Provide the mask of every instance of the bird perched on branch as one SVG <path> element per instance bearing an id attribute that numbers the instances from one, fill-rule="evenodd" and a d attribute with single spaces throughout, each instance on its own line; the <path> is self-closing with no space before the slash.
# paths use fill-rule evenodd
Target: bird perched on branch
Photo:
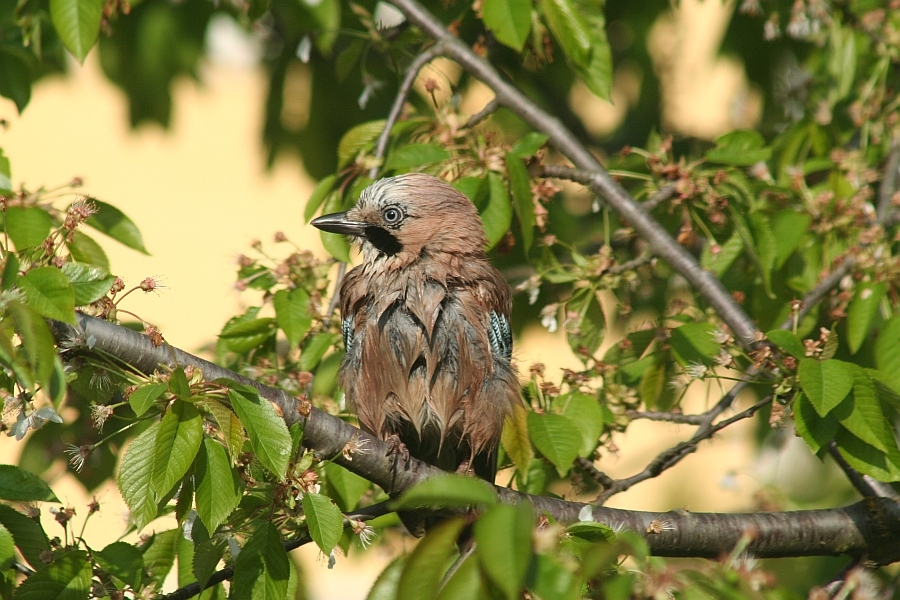
<path id="1" fill-rule="evenodd" d="M 350 407 L 356 411 L 363 428 L 383 439 L 401 441 L 413 456 L 448 471 L 471 472 L 492 483 L 496 470 L 496 453 L 505 417 L 521 402 L 516 374 L 511 364 L 512 341 L 510 327 L 511 289 L 498 271 L 488 262 L 484 249 L 487 242 L 478 213 L 468 198 L 443 181 L 429 175 L 414 173 L 379 180 L 365 189 L 352 210 L 318 217 L 311 223 L 321 230 L 347 235 L 362 248 L 363 263 L 347 273 L 339 289 L 345 353 L 339 377 Z"/>

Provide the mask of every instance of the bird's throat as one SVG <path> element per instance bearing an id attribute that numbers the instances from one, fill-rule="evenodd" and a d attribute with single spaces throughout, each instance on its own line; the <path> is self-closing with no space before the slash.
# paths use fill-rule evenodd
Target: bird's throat
<path id="1" fill-rule="evenodd" d="M 381 227 L 372 226 L 365 229 L 365 237 L 378 251 L 388 256 L 392 256 L 398 253 L 402 250 L 402 245 L 394 234 Z"/>

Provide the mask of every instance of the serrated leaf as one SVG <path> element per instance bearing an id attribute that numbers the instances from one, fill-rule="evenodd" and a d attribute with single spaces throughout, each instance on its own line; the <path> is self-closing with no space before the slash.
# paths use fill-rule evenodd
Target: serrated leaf
<path id="1" fill-rule="evenodd" d="M 47 211 L 37 206 L 22 207 L 18 206 L 9 206 L 6 210 L 6 232 L 17 250 L 38 246 L 44 242 L 53 226 L 53 221 Z"/>
<path id="2" fill-rule="evenodd" d="M 13 566 L 16 560 L 15 543 L 12 535 L 7 528 L 0 524 L 0 572 L 5 572 Z"/>
<path id="3" fill-rule="evenodd" d="M 743 250 L 744 246 L 743 240 L 738 233 L 734 233 L 726 242 L 719 247 L 719 251 L 715 254 L 711 252 L 711 244 L 705 244 L 701 256 L 701 265 L 703 268 L 711 271 L 720 277 L 726 272 Z"/>
<path id="4" fill-rule="evenodd" d="M 497 503 L 497 498 L 492 486 L 486 482 L 479 479 L 450 474 L 429 478 L 406 491 L 391 507 L 395 510 L 429 507 L 450 507 L 491 506 Z"/>
<path id="5" fill-rule="evenodd" d="M 196 483 L 196 503 L 197 513 L 209 532 L 214 533 L 219 525 L 233 512 L 240 502 L 242 485 L 237 472 L 233 469 L 223 446 L 212 439 L 207 438 L 203 440 L 195 462 L 194 475 Z"/>
<path id="6" fill-rule="evenodd" d="M 91 589 L 91 582 L 92 576 L 91 565 L 86 552 L 79 550 L 72 550 L 55 556 L 53 562 L 42 566 L 33 574 L 23 581 L 16 591 L 15 600 L 87 600 Z"/>
<path id="7" fill-rule="evenodd" d="M 534 521 L 533 507 L 527 502 L 513 505 L 505 504 L 494 506 L 477 520 L 474 526 L 474 533 L 478 546 L 481 567 L 491 580 L 504 594 L 507 600 L 515 600 L 521 597 L 521 589 L 529 564 L 532 552 L 532 529 Z"/>
<path id="8" fill-rule="evenodd" d="M 267 522 L 260 526 L 244 547 L 236 560 L 232 596 L 236 600 L 285 600 L 290 573 L 289 560 L 279 533 L 272 523 Z"/>
<path id="9" fill-rule="evenodd" d="M 30 501 L 41 501 L 60 502 L 47 484 L 39 477 L 33 473 L 14 465 L 0 464 L 0 499 L 4 500 L 21 502 Z"/>
<path id="10" fill-rule="evenodd" d="M 509 180 L 513 198 L 515 211 L 519 220 L 526 254 L 534 241 L 534 228 L 536 223 L 534 203 L 530 183 L 530 178 L 522 160 L 511 152 L 507 152 L 506 159 Z"/>
<path id="11" fill-rule="evenodd" d="M 450 156 L 449 152 L 441 146 L 434 144 L 429 144 L 422 143 L 418 144 L 411 144 L 402 146 L 393 151 L 389 156 L 384 166 L 385 171 L 414 168 L 420 168 L 432 164 L 447 160 Z"/>
<path id="12" fill-rule="evenodd" d="M 491 172 L 488 176 L 489 189 L 488 202 L 480 213 L 488 242 L 486 249 L 493 248 L 504 236 L 509 229 L 512 219 L 512 209 L 504 182 L 498 174 Z"/>
<path id="13" fill-rule="evenodd" d="M 720 346 L 713 340 L 713 334 L 717 332 L 717 327 L 710 323 L 687 323 L 672 330 L 670 344 L 676 358 L 683 367 L 692 363 L 699 363 L 707 365 L 712 365 L 714 358 L 719 354 Z"/>
<path id="14" fill-rule="evenodd" d="M 186 474 L 198 452 L 203 436 L 202 418 L 196 408 L 187 401 L 174 401 L 160 422 L 157 434 L 154 454 L 153 485 L 157 493 L 157 500 L 168 493 Z"/>
<path id="15" fill-rule="evenodd" d="M 100 268 L 85 264 L 68 262 L 64 264 L 61 270 L 72 286 L 74 293 L 74 306 L 84 306 L 96 301 L 107 294 L 116 278 Z"/>
<path id="16" fill-rule="evenodd" d="M 589 521 L 581 521 L 568 526 L 565 530 L 566 534 L 583 539 L 590 542 L 614 542 L 616 538 L 615 532 L 608 526 L 601 523 Z"/>
<path id="17" fill-rule="evenodd" d="M 520 474 L 527 475 L 528 467 L 533 459 L 534 454 L 527 428 L 527 412 L 522 404 L 516 403 L 513 407 L 513 412 L 505 418 L 504 424 L 501 436 L 501 443 L 505 452 L 513 461 Z"/>
<path id="18" fill-rule="evenodd" d="M 525 159 L 532 156 L 546 143 L 549 138 L 546 134 L 534 132 L 530 132 L 517 141 L 512 147 L 511 152 L 520 158 Z"/>
<path id="19" fill-rule="evenodd" d="M 886 426 L 888 420 L 878 399 L 874 384 L 862 368 L 852 365 L 853 379 L 852 394 L 834 410 L 831 416 L 837 418 L 846 429 L 858 438 L 882 452 L 888 452 L 889 447 L 897 445 L 893 435 Z"/>
<path id="20" fill-rule="evenodd" d="M 18 280 L 18 284 L 25 294 L 29 306 L 43 316 L 72 324 L 76 324 L 74 308 L 75 293 L 68 280 L 59 269 L 52 267 L 39 267 L 30 270 Z"/>
<path id="21" fill-rule="evenodd" d="M 360 152 L 365 149 L 371 148 L 375 140 L 380 136 L 384 129 L 386 124 L 386 120 L 378 120 L 360 124 L 347 131 L 341 139 L 338 146 L 338 169 L 341 169 L 355 159 Z"/>
<path id="22" fill-rule="evenodd" d="M 143 553 L 133 545 L 122 541 L 118 541 L 110 544 L 101 550 L 93 552 L 97 562 L 106 572 L 124 585 L 130 586 L 136 589 L 140 583 L 144 566 Z"/>
<path id="23" fill-rule="evenodd" d="M 857 289 L 853 299 L 850 303 L 847 314 L 847 343 L 853 355 L 859 350 L 875 323 L 875 317 L 879 306 L 886 293 L 887 289 L 885 282 L 860 284 Z"/>
<path id="24" fill-rule="evenodd" d="M 308 493 L 303 496 L 302 503 L 310 534 L 321 551 L 327 556 L 337 544 L 343 529 L 342 515 L 340 509 L 326 496 L 314 493 Z"/>
<path id="25" fill-rule="evenodd" d="M 301 371 L 311 371 L 316 368 L 327 351 L 337 340 L 339 336 L 328 332 L 324 332 L 315 335 L 310 339 L 302 349 L 300 357 L 298 361 L 298 366 Z"/>
<path id="26" fill-rule="evenodd" d="M 567 60 L 579 77 L 595 95 L 608 100 L 610 96 L 612 73 L 612 61 L 611 52 L 605 33 L 605 21 L 601 4 L 586 2 L 576 2 L 572 0 L 542 0 L 541 4 L 545 18 L 550 29 L 562 48 Z"/>
<path id="27" fill-rule="evenodd" d="M 54 339 L 45 320 L 30 307 L 17 302 L 10 302 L 7 307 L 8 316 L 12 321 L 15 330 L 22 342 L 23 349 L 33 376 L 49 394 L 55 367 L 59 361 L 56 352 Z"/>
<path id="28" fill-rule="evenodd" d="M 600 405 L 595 397 L 579 392 L 573 392 L 566 398 L 562 399 L 562 414 L 572 420 L 581 434 L 582 441 L 578 456 L 586 457 L 590 456 L 598 444 L 599 436 L 603 429 L 605 421 Z"/>
<path id="29" fill-rule="evenodd" d="M 79 63 L 83 64 L 88 53 L 97 41 L 101 23 L 103 4 L 102 0 L 50 0 L 50 16 L 57 33 L 63 43 Z"/>
<path id="30" fill-rule="evenodd" d="M 779 329 L 770 331 L 766 333 L 766 337 L 773 343 L 781 349 L 796 358 L 801 359 L 805 357 L 805 347 L 803 343 L 797 335 L 789 331 Z"/>
<path id="31" fill-rule="evenodd" d="M 129 403 L 136 416 L 141 417 L 168 388 L 167 383 L 149 383 L 138 387 L 132 392 L 128 398 Z"/>
<path id="32" fill-rule="evenodd" d="M 835 439 L 839 452 L 854 469 L 864 474 L 869 475 L 880 481 L 887 482 L 900 481 L 900 454 L 895 449 L 886 454 L 864 442 L 841 427 L 836 434 Z"/>
<path id="33" fill-rule="evenodd" d="M 785 209 L 775 214 L 771 220 L 772 233 L 776 241 L 776 252 L 774 268 L 780 269 L 795 250 L 807 232 L 811 221 L 810 215 L 789 209 Z"/>
<path id="34" fill-rule="evenodd" d="M 534 445 L 541 454 L 555 466 L 560 476 L 564 477 L 571 467 L 582 446 L 583 438 L 576 424 L 570 419 L 562 415 L 550 414 L 541 414 L 534 412 L 528 412 L 527 419 L 529 433 Z"/>
<path id="35" fill-rule="evenodd" d="M 831 359 L 821 362 L 811 358 L 805 358 L 800 361 L 798 372 L 799 382 L 804 392 L 820 416 L 824 417 L 842 402 L 852 389 L 854 381 L 854 372 L 853 365 L 837 360 Z"/>
<path id="36" fill-rule="evenodd" d="M 150 540 L 143 548 L 143 561 L 148 574 L 158 587 L 162 587 L 164 581 L 174 565 L 180 538 L 182 537 L 182 530 L 178 528 L 155 533 Z"/>
<path id="37" fill-rule="evenodd" d="M 172 370 L 169 376 L 168 385 L 168 390 L 172 392 L 177 398 L 185 401 L 189 401 L 191 397 L 191 392 L 190 385 L 187 379 L 186 374 L 183 368 L 179 366 Z"/>
<path id="38" fill-rule="evenodd" d="M 354 510 L 358 505 L 361 497 L 371 486 L 368 480 L 332 462 L 326 462 L 324 468 L 327 484 L 332 496 L 338 503 L 342 511 L 347 512 Z"/>
<path id="39" fill-rule="evenodd" d="M 249 351 L 261 345 L 275 334 L 276 322 L 274 318 L 267 317 L 263 318 L 245 320 L 239 318 L 230 320 L 219 335 L 219 343 L 229 351 L 241 354 Z"/>
<path id="40" fill-rule="evenodd" d="M 221 430 L 223 439 L 233 462 L 241 452 L 244 440 L 244 430 L 239 418 L 231 409 L 216 401 L 209 401 L 202 404 L 212 415 Z"/>
<path id="41" fill-rule="evenodd" d="M 482 7 L 482 18 L 486 27 L 491 30 L 498 41 L 520 53 L 530 33 L 531 27 L 532 0 L 485 0 Z"/>
<path id="42" fill-rule="evenodd" d="M 310 298 L 308 293 L 300 287 L 292 290 L 280 290 L 275 293 L 272 300 L 276 313 L 276 320 L 279 326 L 284 332 L 291 347 L 296 346 L 306 333 L 312 321 L 310 310 Z"/>
<path id="43" fill-rule="evenodd" d="M 801 392 L 793 404 L 793 416 L 797 432 L 814 453 L 817 453 L 831 441 L 835 436 L 839 427 L 837 420 L 831 416 L 825 417 L 820 417 L 805 395 Z"/>
<path id="44" fill-rule="evenodd" d="M 595 291 L 591 288 L 584 288 L 583 293 L 577 293 L 567 302 L 566 311 L 578 316 L 566 320 L 566 333 L 568 344 L 583 361 L 592 356 L 598 350 L 604 339 L 606 322 L 602 307 Z"/>
<path id="45" fill-rule="evenodd" d="M 141 233 L 133 221 L 117 208 L 104 202 L 92 198 L 91 202 L 96 206 L 97 212 L 87 220 L 86 224 L 128 247 L 148 255 L 150 254 L 145 248 Z"/>
<path id="46" fill-rule="evenodd" d="M 155 517 L 157 512 L 156 498 L 157 494 L 153 482 L 153 468 L 156 444 L 156 437 L 160 427 L 158 421 L 136 437 L 126 449 L 122 459 L 117 480 L 118 487 L 131 512 L 131 517 L 137 530 L 141 529 Z"/>
<path id="47" fill-rule="evenodd" d="M 572 0 L 542 0 L 541 4 L 545 18 L 550 29 L 559 43 L 568 59 L 575 64 L 586 65 L 590 59 L 591 47 L 591 38 L 588 24 Z"/>
<path id="48" fill-rule="evenodd" d="M 765 147 L 765 141 L 761 134 L 754 130 L 737 130 L 725 134 L 716 139 L 716 147 L 706 152 L 706 160 L 713 162 L 738 166 L 749 166 L 761 161 L 766 161 L 771 157 L 772 149 Z"/>
<path id="49" fill-rule="evenodd" d="M 73 232 L 71 240 L 66 240 L 66 245 L 73 259 L 79 263 L 87 264 L 95 266 L 109 272 L 110 268 L 109 260 L 101 246 L 92 238 L 77 229 Z"/>
<path id="50" fill-rule="evenodd" d="M 438 591 L 450 557 L 455 550 L 455 544 L 465 523 L 462 519 L 452 519 L 443 522 L 429 531 L 427 535 L 421 540 L 407 560 L 399 578 L 396 597 L 411 600 L 429 600 L 434 599 Z"/>
<path id="51" fill-rule="evenodd" d="M 41 554 L 50 550 L 49 539 L 40 524 L 9 506 L 0 503 L 0 523 L 12 534 L 15 545 L 24 558 L 33 568 L 38 569 L 43 565 Z"/>
<path id="52" fill-rule="evenodd" d="M 330 175 L 320 180 L 307 201 L 304 211 L 304 220 L 307 224 L 317 212 L 333 188 L 336 180 L 336 175 Z"/>
<path id="53" fill-rule="evenodd" d="M 229 389 L 229 396 L 234 410 L 241 422 L 249 438 L 251 446 L 262 464 L 280 479 L 284 479 L 290 455 L 292 444 L 291 438 L 283 419 L 277 415 L 272 405 L 268 400 L 262 399 L 254 392 L 244 389 L 239 392 L 234 389 Z"/>
<path id="54" fill-rule="evenodd" d="M 213 538 L 196 544 L 194 554 L 192 561 L 192 567 L 194 575 L 201 586 L 205 586 L 211 576 L 215 571 L 224 554 L 228 544 L 223 540 L 219 538 Z"/>
<path id="55" fill-rule="evenodd" d="M 373 584 L 368 595 L 366 596 L 366 600 L 398 600 L 397 589 L 401 574 L 406 563 L 407 557 L 402 556 L 393 560 L 379 575 Z"/>

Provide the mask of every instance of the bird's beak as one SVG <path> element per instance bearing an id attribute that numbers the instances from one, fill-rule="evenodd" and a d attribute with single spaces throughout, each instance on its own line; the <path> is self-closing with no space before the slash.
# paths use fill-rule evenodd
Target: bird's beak
<path id="1" fill-rule="evenodd" d="M 311 221 L 312 225 L 326 232 L 355 236 L 364 236 L 366 228 L 371 225 L 364 222 L 353 221 L 347 218 L 347 212 L 340 212 L 321 216 Z"/>

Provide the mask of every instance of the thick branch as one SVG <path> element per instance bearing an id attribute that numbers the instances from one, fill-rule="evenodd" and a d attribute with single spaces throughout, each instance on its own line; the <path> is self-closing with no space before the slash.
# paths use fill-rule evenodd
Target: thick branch
<path id="1" fill-rule="evenodd" d="M 696 259 L 685 249 L 616 182 L 577 138 L 556 118 L 542 110 L 518 89 L 503 78 L 491 64 L 476 54 L 415 0 L 392 0 L 392 4 L 403 12 L 410 22 L 420 27 L 425 34 L 444 44 L 444 55 L 456 61 L 468 72 L 493 90 L 498 103 L 512 111 L 538 131 L 548 135 L 549 141 L 579 169 L 590 172 L 591 177 L 587 184 L 644 238 L 653 254 L 665 260 L 680 274 L 706 299 L 745 347 L 749 347 L 754 341 L 758 328 L 734 300 L 714 274 L 701 268 Z"/>
<path id="2" fill-rule="evenodd" d="M 877 562 L 886 563 L 900 558 L 900 503 L 878 497 L 842 509 L 746 514 L 709 514 L 672 511 L 664 513 L 632 511 L 593 506 L 593 518 L 614 528 L 625 528 L 644 533 L 652 553 L 662 556 L 714 557 L 731 550 L 745 532 L 756 532 L 748 550 L 759 557 L 827 555 L 865 555 Z M 311 407 L 304 426 L 303 444 L 324 459 L 329 459 L 385 489 L 390 495 L 397 495 L 426 478 L 442 474 L 440 469 L 412 458 L 405 460 L 392 453 L 384 442 L 323 411 Z M 285 391 L 263 385 L 166 344 L 155 348 L 143 334 L 94 318 L 78 314 L 79 327 L 53 322 L 54 333 L 59 340 L 78 341 L 74 346 L 111 355 L 148 375 L 160 366 L 193 365 L 201 369 L 207 379 L 225 377 L 253 386 L 267 399 L 274 403 L 289 424 L 304 420 L 297 400 Z M 498 487 L 495 492 L 503 503 L 530 502 L 538 513 L 545 513 L 564 523 L 577 522 L 584 504 L 546 497 L 533 496 Z M 741 417 L 742 413 L 712 426 L 716 430 Z"/>

